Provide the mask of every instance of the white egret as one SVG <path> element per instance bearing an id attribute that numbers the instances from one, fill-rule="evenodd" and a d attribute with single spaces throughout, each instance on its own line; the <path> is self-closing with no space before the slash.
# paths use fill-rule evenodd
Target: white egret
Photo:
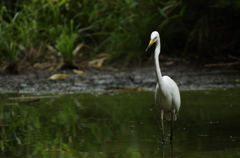
<path id="1" fill-rule="evenodd" d="M 156 44 L 154 55 L 156 73 L 157 83 L 155 91 L 155 104 L 160 111 L 161 117 L 162 138 L 163 145 L 165 141 L 164 132 L 164 126 L 163 121 L 164 117 L 167 120 L 171 120 L 171 134 L 170 139 L 172 142 L 173 136 L 173 121 L 177 119 L 177 114 L 179 110 L 181 101 L 180 98 L 180 94 L 179 89 L 175 82 L 168 76 L 162 76 L 159 62 L 159 58 L 160 50 L 161 46 L 159 32 L 155 31 L 151 33 L 150 40 L 149 44 L 146 50 L 147 51 L 155 42 Z"/>

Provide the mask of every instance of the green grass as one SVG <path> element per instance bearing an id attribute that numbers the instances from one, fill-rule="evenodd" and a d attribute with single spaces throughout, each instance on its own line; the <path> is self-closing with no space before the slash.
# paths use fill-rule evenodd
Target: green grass
<path id="1" fill-rule="evenodd" d="M 231 1 L 223 0 L 204 2 L 200 1 L 192 2 L 185 0 L 168 0 L 147 2 L 142 0 L 119 0 L 115 1 L 105 0 L 99 1 L 79 0 L 60 0 L 56 1 L 48 0 L 25 0 L 13 2 L 1 0 L 0 17 L 0 66 L 2 67 L 7 64 L 12 64 L 17 65 L 27 63 L 28 66 L 32 66 L 36 63 L 63 61 L 67 65 L 73 65 L 78 66 L 98 58 L 99 54 L 108 54 L 108 59 L 104 62 L 107 64 L 121 64 L 128 65 L 132 63 L 142 64 L 150 55 L 144 52 L 148 42 L 151 31 L 156 30 L 160 31 L 162 42 L 162 49 L 166 54 L 179 56 L 193 53 L 199 56 L 203 55 L 218 56 L 225 55 L 232 52 L 237 54 L 240 49 L 238 43 L 240 39 L 238 35 L 240 32 L 237 23 L 240 12 L 240 3 L 237 1 Z M 175 54 L 175 52 L 183 52 L 179 54 Z"/>

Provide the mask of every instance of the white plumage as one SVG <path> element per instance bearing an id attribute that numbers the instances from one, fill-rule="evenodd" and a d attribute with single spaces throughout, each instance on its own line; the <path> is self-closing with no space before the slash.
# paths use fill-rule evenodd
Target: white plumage
<path id="1" fill-rule="evenodd" d="M 160 111 L 161 115 L 162 136 L 162 140 L 164 144 L 165 141 L 164 134 L 163 117 L 167 120 L 171 120 L 172 124 L 171 125 L 171 133 L 170 140 L 172 140 L 173 136 L 173 131 L 172 133 L 173 127 L 173 121 L 177 119 L 177 114 L 180 108 L 180 102 L 181 104 L 180 97 L 180 93 L 178 87 L 174 81 L 168 76 L 162 76 L 159 62 L 159 58 L 160 50 L 161 46 L 159 33 L 157 31 L 153 31 L 155 32 L 152 32 L 150 41 L 148 46 L 146 50 L 154 43 L 156 43 L 156 46 L 154 54 L 155 67 L 156 73 L 157 83 L 155 93 L 155 104 Z"/>

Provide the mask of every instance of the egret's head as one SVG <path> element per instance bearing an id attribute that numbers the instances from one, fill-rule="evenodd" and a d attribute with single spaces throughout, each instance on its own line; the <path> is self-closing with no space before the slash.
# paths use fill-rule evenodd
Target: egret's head
<path id="1" fill-rule="evenodd" d="M 153 44 L 154 43 L 156 42 L 159 36 L 159 33 L 157 31 L 153 31 L 151 34 L 150 39 L 150 41 L 147 48 L 146 47 L 146 52 Z"/>

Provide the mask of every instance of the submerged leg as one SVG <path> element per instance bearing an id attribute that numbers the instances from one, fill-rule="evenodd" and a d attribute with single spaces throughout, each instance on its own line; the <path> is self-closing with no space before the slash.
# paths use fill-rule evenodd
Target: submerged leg
<path id="1" fill-rule="evenodd" d="M 163 143 L 162 148 L 162 158 L 165 158 L 165 145 Z"/>
<path id="2" fill-rule="evenodd" d="M 171 154 L 172 158 L 174 158 L 173 147 L 173 142 L 172 141 L 170 142 L 171 148 Z"/>
<path id="3" fill-rule="evenodd" d="M 173 125 L 175 114 L 175 109 L 172 110 L 171 119 L 171 130 L 170 141 L 174 140 L 173 139 Z"/>
<path id="4" fill-rule="evenodd" d="M 165 143 L 164 130 L 163 118 L 164 112 L 165 111 L 161 110 L 161 121 L 162 135 L 162 143 L 164 144 Z"/>

